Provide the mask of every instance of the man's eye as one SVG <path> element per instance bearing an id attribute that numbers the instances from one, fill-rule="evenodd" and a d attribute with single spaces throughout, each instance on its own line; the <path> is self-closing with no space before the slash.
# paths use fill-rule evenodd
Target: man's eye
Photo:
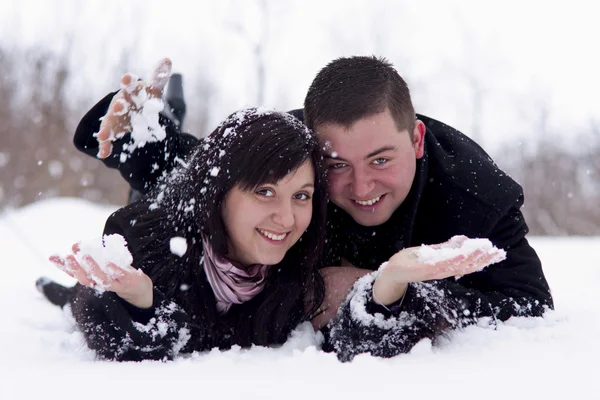
<path id="1" fill-rule="evenodd" d="M 295 195 L 295 198 L 299 200 L 309 200 L 311 198 L 309 194 L 305 193 L 299 193 Z"/>
<path id="2" fill-rule="evenodd" d="M 256 191 L 257 194 L 266 197 L 270 197 L 274 196 L 274 194 L 272 190 L 270 189 L 260 189 Z"/>
<path id="3" fill-rule="evenodd" d="M 328 166 L 328 169 L 339 169 L 344 167 L 348 164 L 344 163 L 333 163 Z"/>
<path id="4" fill-rule="evenodd" d="M 381 157 L 381 158 L 374 159 L 372 163 L 376 165 L 381 165 L 385 164 L 389 160 L 386 158 Z"/>

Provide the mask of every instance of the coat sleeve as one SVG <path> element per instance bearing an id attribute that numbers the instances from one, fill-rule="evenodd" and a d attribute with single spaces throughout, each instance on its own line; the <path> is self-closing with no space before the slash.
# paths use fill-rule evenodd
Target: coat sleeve
<path id="1" fill-rule="evenodd" d="M 130 361 L 171 359 L 181 352 L 190 352 L 185 347 L 190 338 L 190 329 L 189 318 L 185 311 L 155 287 L 153 291 L 153 306 L 147 309 L 137 308 L 119 297 L 116 293 L 108 291 L 102 292 L 77 284 L 72 304 L 72 312 L 78 328 L 83 334 L 89 348 L 95 351 L 100 358 L 119 361 Z M 141 214 L 142 210 L 147 209 L 147 205 L 137 202 L 121 209 L 111 215 L 105 225 L 104 234 L 119 234 L 124 237 L 133 256 L 134 265 L 139 258 L 145 238 L 132 231 L 131 217 Z"/>
<path id="2" fill-rule="evenodd" d="M 342 361 L 350 361 L 356 354 L 367 353 L 377 356 L 388 357 L 409 352 L 416 343 L 425 338 L 434 340 L 449 330 L 476 323 L 479 319 L 488 317 L 492 322 L 498 320 L 504 321 L 513 316 L 540 316 L 548 309 L 553 307 L 552 297 L 541 267 L 541 262 L 525 238 L 527 228 L 519 208 L 513 208 L 498 223 L 490 236 L 492 243 L 507 250 L 507 259 L 502 262 L 457 280 L 453 278 L 426 282 L 410 283 L 402 303 L 385 308 L 373 302 L 372 288 L 376 273 L 360 279 L 330 325 L 329 345 Z"/>
<path id="3" fill-rule="evenodd" d="M 138 309 L 121 299 L 113 292 L 102 292 L 77 284 L 75 296 L 72 302 L 72 312 L 79 330 L 83 333 L 87 344 L 102 359 L 121 361 L 159 360 L 172 359 L 184 349 L 190 337 L 190 332 L 188 326 L 188 318 L 185 312 L 174 303 L 169 301 L 155 288 L 154 293 L 154 305 L 148 309 Z"/>
<path id="4" fill-rule="evenodd" d="M 165 140 L 158 142 L 148 143 L 143 147 L 137 148 L 131 153 L 125 150 L 126 145 L 131 142 L 131 134 L 127 134 L 121 139 L 113 143 L 113 150 L 110 156 L 102 160 L 107 167 L 117 169 L 132 188 L 144 193 L 151 188 L 163 172 L 168 172 L 174 168 L 178 159 L 185 160 L 194 146 L 198 143 L 198 139 L 191 135 L 182 133 L 172 121 L 160 113 L 159 123 L 165 127 L 166 135 Z M 97 156 L 99 146 L 95 134 L 99 131 L 101 119 L 106 113 L 113 96 L 118 92 L 114 92 L 109 94 L 101 100 L 88 111 L 77 126 L 74 137 L 74 144 L 77 149 L 93 157 Z M 125 160 L 121 160 L 121 154 L 128 154 Z"/>

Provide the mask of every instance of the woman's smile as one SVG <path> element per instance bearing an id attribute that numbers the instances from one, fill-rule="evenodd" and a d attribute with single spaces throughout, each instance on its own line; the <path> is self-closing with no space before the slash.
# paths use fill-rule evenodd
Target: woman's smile
<path id="1" fill-rule="evenodd" d="M 288 235 L 289 232 L 282 233 L 278 233 L 259 228 L 257 228 L 257 230 L 261 235 L 264 239 L 271 243 L 276 244 L 282 244 Z"/>

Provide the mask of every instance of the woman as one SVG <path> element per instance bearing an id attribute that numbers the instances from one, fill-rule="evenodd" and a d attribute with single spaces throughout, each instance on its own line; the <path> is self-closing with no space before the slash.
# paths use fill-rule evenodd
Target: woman
<path id="1" fill-rule="evenodd" d="M 324 298 L 324 284 L 318 270 L 324 242 L 326 198 L 319 148 L 315 137 L 301 122 L 286 114 L 249 109 L 232 115 L 198 146 L 198 150 L 186 166 L 180 169 L 148 197 L 119 210 L 108 219 L 104 233 L 124 235 L 138 272 L 125 266 L 108 266 L 119 278 L 110 278 L 113 274 L 104 273 L 91 257 L 84 255 L 85 270 L 72 255 L 65 258 L 51 257 L 52 261 L 63 270 L 79 280 L 71 304 L 76 323 L 85 336 L 88 346 L 105 359 L 130 360 L 173 358 L 177 353 L 233 346 L 269 345 L 282 343 L 299 323 L 313 319 Z M 171 253 L 170 242 L 173 237 L 185 238 L 187 249 L 181 256 Z M 93 289 L 99 278 L 105 291 L 101 295 Z"/>

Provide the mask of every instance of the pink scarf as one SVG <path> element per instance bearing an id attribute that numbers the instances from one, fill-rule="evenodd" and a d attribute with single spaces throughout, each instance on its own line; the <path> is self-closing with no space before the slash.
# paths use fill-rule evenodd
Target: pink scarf
<path id="1" fill-rule="evenodd" d="M 251 299 L 260 293 L 264 288 L 268 270 L 270 266 L 266 265 L 254 264 L 250 266 L 245 270 L 234 266 L 230 261 L 223 257 L 215 254 L 207 241 L 203 238 L 204 261 L 203 265 L 206 275 L 217 301 L 217 311 L 221 314 L 225 314 L 233 304 L 240 304 Z"/>

